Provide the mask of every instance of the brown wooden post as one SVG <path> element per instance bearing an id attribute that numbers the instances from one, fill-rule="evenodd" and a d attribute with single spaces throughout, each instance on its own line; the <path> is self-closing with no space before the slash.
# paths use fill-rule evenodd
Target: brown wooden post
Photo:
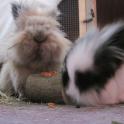
<path id="1" fill-rule="evenodd" d="M 93 8 L 95 16 L 94 21 L 94 25 L 97 26 L 97 13 L 96 6 L 97 8 L 96 1 L 97 0 L 93 0 Z"/>
<path id="2" fill-rule="evenodd" d="M 80 33 L 80 37 L 84 35 L 86 32 L 86 25 L 87 24 L 83 23 L 83 20 L 87 19 L 86 18 L 86 0 L 79 0 L 79 27 Z"/>

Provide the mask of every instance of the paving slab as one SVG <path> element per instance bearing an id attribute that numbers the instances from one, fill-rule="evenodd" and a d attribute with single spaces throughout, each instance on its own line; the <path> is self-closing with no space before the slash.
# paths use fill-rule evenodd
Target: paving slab
<path id="1" fill-rule="evenodd" d="M 122 124 L 124 124 L 124 106 L 122 105 L 110 107 L 106 106 L 107 107 L 82 107 L 78 109 L 72 106 L 60 105 L 58 105 L 54 108 L 50 108 L 45 104 L 39 105 L 35 105 L 35 104 L 33 105 L 0 105 L 0 124 L 116 124 L 114 122 L 118 122 Z M 113 120 L 113 123 L 112 122 Z"/>

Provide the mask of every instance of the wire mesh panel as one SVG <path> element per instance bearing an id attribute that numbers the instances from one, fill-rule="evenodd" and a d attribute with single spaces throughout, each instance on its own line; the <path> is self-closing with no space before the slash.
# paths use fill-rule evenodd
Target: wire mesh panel
<path id="1" fill-rule="evenodd" d="M 60 18 L 60 22 L 62 26 L 62 30 L 65 30 L 63 31 L 67 34 L 67 38 L 68 38 L 73 41 L 79 37 L 79 13 L 78 4 L 78 0 L 62 0 L 62 1 L 59 7 L 62 14 L 61 14 Z"/>

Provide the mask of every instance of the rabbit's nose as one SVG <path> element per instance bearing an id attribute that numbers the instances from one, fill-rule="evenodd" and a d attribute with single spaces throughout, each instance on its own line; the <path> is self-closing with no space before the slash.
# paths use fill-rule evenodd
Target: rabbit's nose
<path id="1" fill-rule="evenodd" d="M 36 34 L 33 38 L 34 41 L 39 44 L 47 40 L 47 37 L 44 33 L 40 32 Z"/>

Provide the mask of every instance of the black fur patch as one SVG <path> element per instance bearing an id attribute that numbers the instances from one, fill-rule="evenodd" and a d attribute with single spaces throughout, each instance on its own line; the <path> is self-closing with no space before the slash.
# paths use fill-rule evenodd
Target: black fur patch
<path id="1" fill-rule="evenodd" d="M 69 77 L 66 64 L 67 62 L 67 56 L 68 56 L 67 54 L 64 60 L 64 68 L 62 72 L 62 83 L 64 88 L 67 88 L 69 81 Z"/>
<path id="2" fill-rule="evenodd" d="M 15 20 L 19 15 L 19 11 L 21 10 L 21 5 L 20 5 L 16 3 L 12 3 L 12 14 Z"/>
<path id="3" fill-rule="evenodd" d="M 75 74 L 75 78 L 76 86 L 79 88 L 80 92 L 86 91 L 93 88 L 97 91 L 98 91 L 103 88 L 104 88 L 104 87 L 109 79 L 114 76 L 114 75 L 116 71 L 120 66 L 120 63 L 122 62 L 117 61 L 118 64 L 117 65 L 113 65 L 113 63 L 108 63 L 110 62 L 106 63 L 103 58 L 103 62 L 102 60 L 99 61 L 102 61 L 102 64 L 100 65 L 95 65 L 97 66 L 93 69 L 95 70 L 89 70 L 85 72 L 76 71 Z"/>
<path id="4" fill-rule="evenodd" d="M 115 73 L 120 67 L 124 62 L 123 63 L 124 57 L 124 56 L 113 50 L 112 48 L 118 48 L 115 50 L 119 50 L 123 51 L 124 49 L 124 27 L 123 27 L 113 35 L 110 39 L 97 50 L 95 55 L 94 58 L 94 69 L 92 70 L 88 70 L 84 72 L 78 71 L 75 72 L 75 82 L 77 87 L 79 88 L 80 92 L 83 92 L 93 88 L 97 91 L 98 91 L 103 88 L 104 88 L 108 80 L 112 78 L 113 77 Z"/>
<path id="5" fill-rule="evenodd" d="M 62 72 L 62 78 L 63 86 L 65 89 L 68 85 L 69 80 L 69 76 L 67 70 L 66 70 Z"/>

